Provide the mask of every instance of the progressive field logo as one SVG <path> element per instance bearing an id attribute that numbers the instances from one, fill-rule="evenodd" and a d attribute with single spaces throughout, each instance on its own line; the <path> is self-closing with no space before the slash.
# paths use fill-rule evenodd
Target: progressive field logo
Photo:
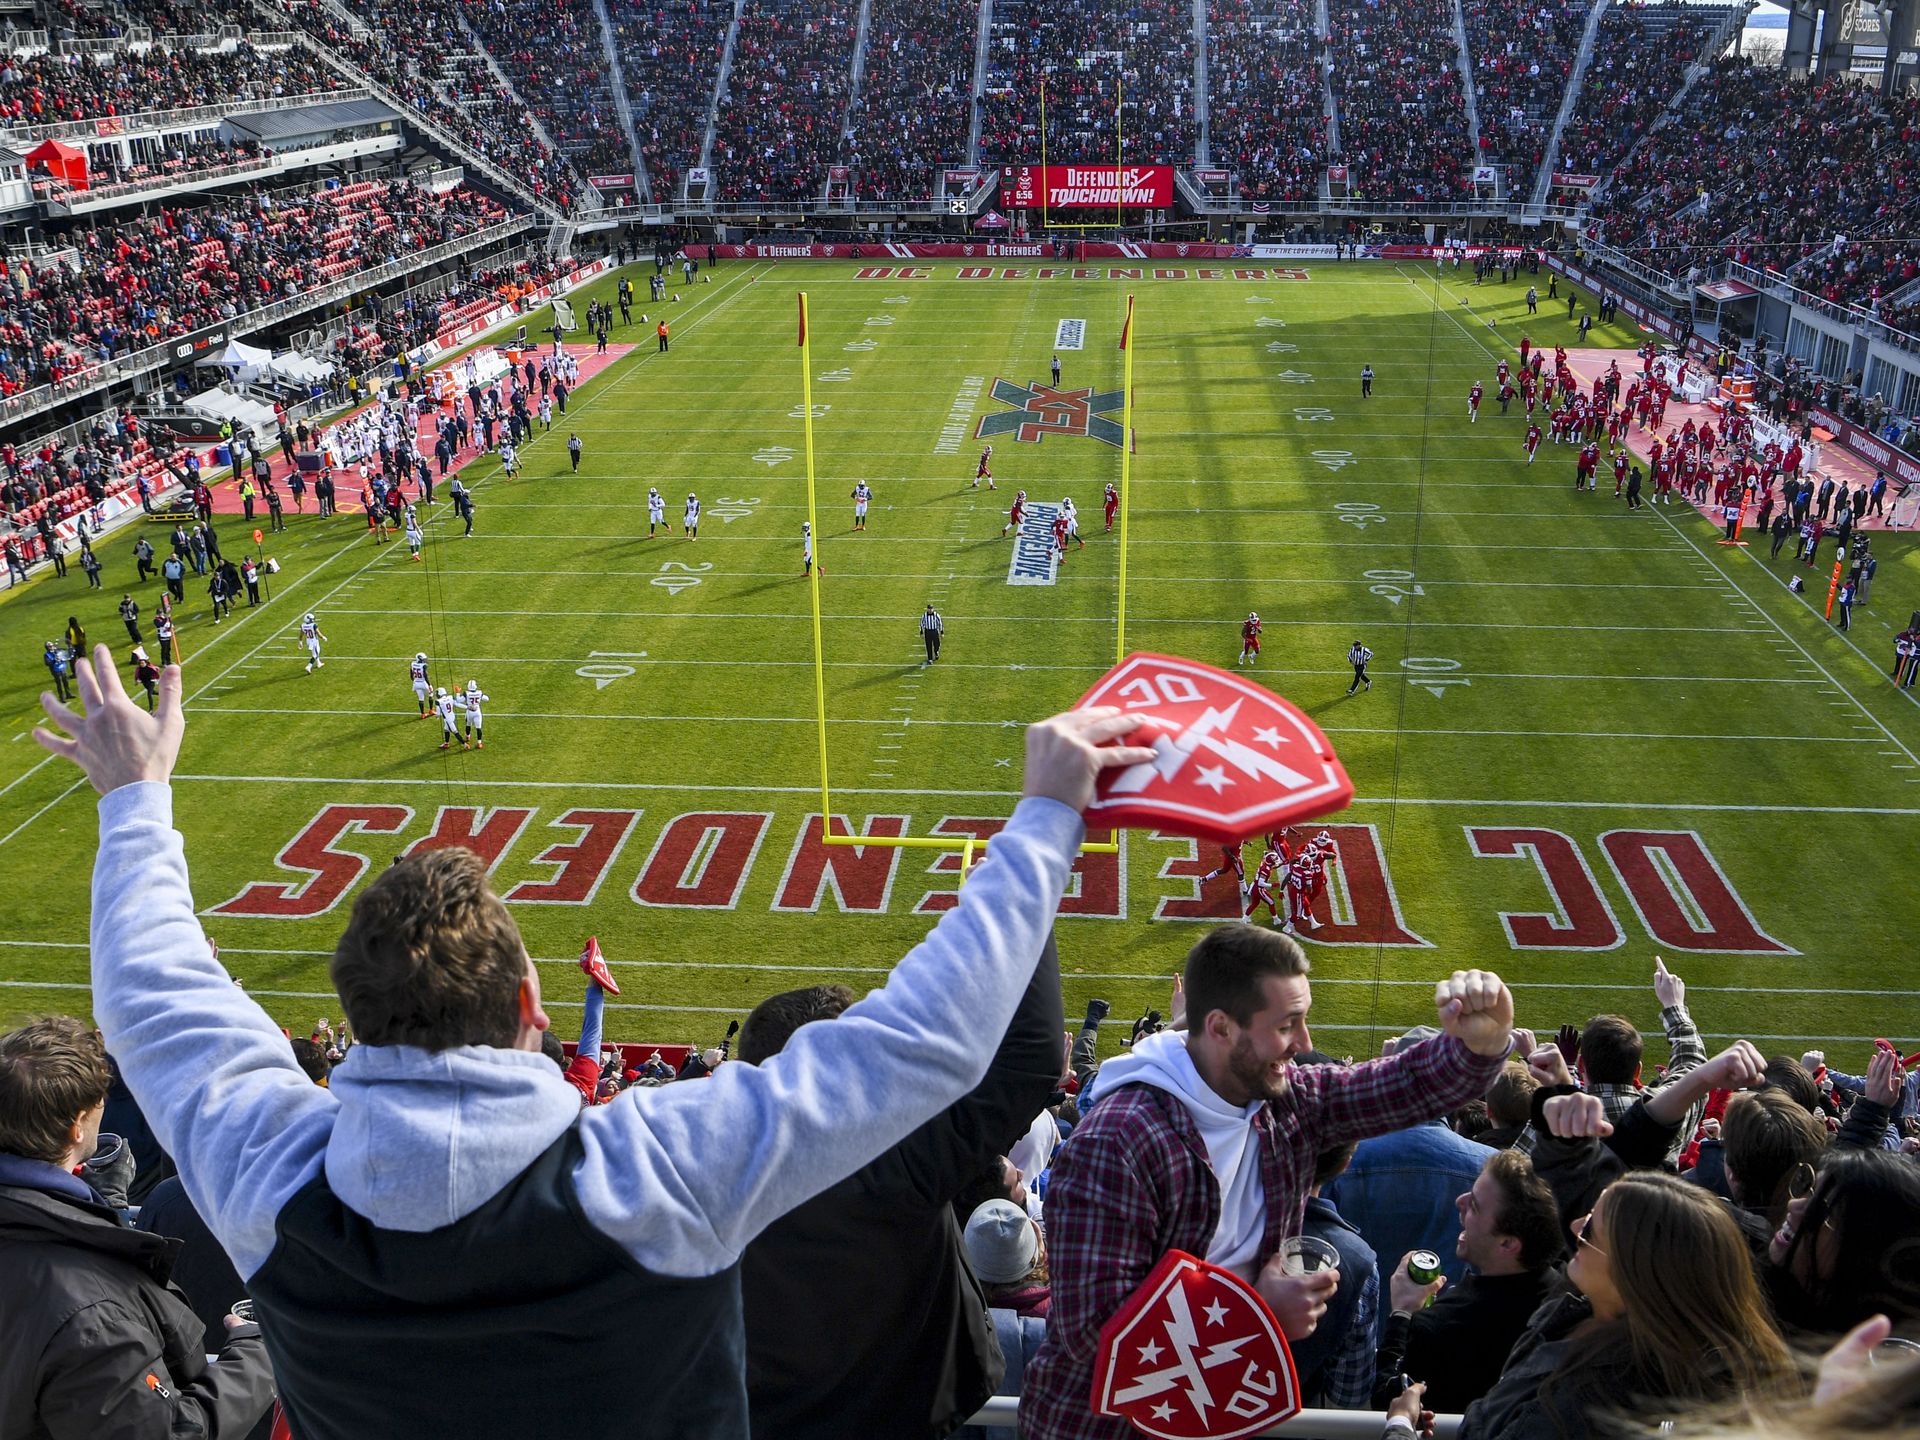
<path id="1" fill-rule="evenodd" d="M 992 399 L 1016 409 L 984 416 L 977 427 L 976 438 L 1010 437 L 1021 442 L 1038 443 L 1048 436 L 1090 437 L 1119 448 L 1122 443 L 1122 423 L 1106 417 L 1122 411 L 1125 391 L 1095 392 L 1090 388 L 1064 390 L 1037 383 L 1030 387 L 995 378 L 990 393 Z"/>
<path id="2" fill-rule="evenodd" d="M 1060 507 L 1054 504 L 1029 502 L 1024 507 L 1021 529 L 1016 536 L 1006 582 L 1012 585 L 1054 585 L 1056 581 L 1060 554 L 1053 535 L 1054 523 Z"/>

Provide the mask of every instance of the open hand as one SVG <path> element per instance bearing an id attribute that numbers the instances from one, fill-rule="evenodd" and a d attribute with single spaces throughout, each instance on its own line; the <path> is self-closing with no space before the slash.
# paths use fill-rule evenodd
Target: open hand
<path id="1" fill-rule="evenodd" d="M 1857 1326 L 1821 1357 L 1818 1369 L 1818 1377 L 1814 1400 L 1817 1405 L 1839 1398 L 1859 1388 L 1871 1376 L 1873 1351 L 1890 1336 L 1892 1325 L 1886 1315 L 1874 1315 Z"/>
<path id="2" fill-rule="evenodd" d="M 1555 1042 L 1568 1067 L 1574 1067 L 1578 1063 L 1581 1033 L 1579 1028 L 1570 1024 L 1564 1024 L 1559 1030 Z"/>
<path id="3" fill-rule="evenodd" d="M 1902 1093 L 1904 1078 L 1897 1052 L 1887 1048 L 1877 1048 L 1868 1068 L 1864 1093 L 1866 1099 L 1891 1108 L 1897 1105 Z"/>
<path id="4" fill-rule="evenodd" d="M 35 740 L 46 749 L 79 765 L 101 796 L 130 784 L 151 781 L 166 783 L 176 761 L 183 731 L 181 670 L 173 664 L 161 671 L 156 709 L 150 714 L 127 695 L 108 646 L 96 646 L 92 659 L 74 656 L 75 681 L 86 712 L 81 714 L 46 691 L 40 695 L 43 709 L 60 732 L 44 727 L 34 729 Z"/>

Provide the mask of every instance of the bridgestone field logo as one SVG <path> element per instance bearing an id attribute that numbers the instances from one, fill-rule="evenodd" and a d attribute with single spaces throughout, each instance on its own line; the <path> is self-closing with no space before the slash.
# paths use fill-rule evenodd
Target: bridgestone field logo
<path id="1" fill-rule="evenodd" d="M 975 436 L 986 439 L 1006 436 L 1027 443 L 1038 443 L 1048 436 L 1088 436 L 1118 448 L 1124 440 L 1120 421 L 1103 417 L 1123 410 L 1124 390 L 1096 393 L 1092 389 L 1061 390 L 1039 384 L 1029 387 L 996 378 L 990 391 L 991 399 L 1018 409 L 982 417 Z"/>
<path id="2" fill-rule="evenodd" d="M 1052 585 L 1056 583 L 1059 554 L 1052 530 L 1060 507 L 1054 504 L 1029 502 L 1024 507 L 1022 525 L 1015 537 L 1007 578 L 1009 585 Z"/>

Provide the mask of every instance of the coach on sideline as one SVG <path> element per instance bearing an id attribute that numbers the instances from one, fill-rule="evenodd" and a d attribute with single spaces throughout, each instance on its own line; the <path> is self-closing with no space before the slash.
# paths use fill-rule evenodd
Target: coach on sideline
<path id="1" fill-rule="evenodd" d="M 1100 769 L 1150 760 L 1143 746 L 1097 747 L 1139 723 L 1108 708 L 1061 715 L 1028 728 L 1025 795 L 955 906 L 876 990 L 832 1024 L 806 1026 L 762 1065 L 725 1065 L 707 1082 L 631 1091 L 590 1109 L 539 1049 L 546 1026 L 537 972 L 479 857 L 461 849 L 423 852 L 390 867 L 357 899 L 331 973 L 358 1042 L 320 1090 L 298 1068 L 279 1029 L 213 958 L 196 916 L 168 784 L 182 738 L 181 671 L 167 668 L 152 716 L 128 698 L 105 646 L 77 667 L 84 717 L 46 694 L 41 703 L 66 736 L 37 729 L 38 742 L 81 766 L 102 798 L 92 909 L 93 1003 L 107 1042 L 194 1202 L 253 1295 L 291 1430 L 303 1440 L 361 1440 L 372 1434 L 534 1434 L 616 1421 L 637 1434 L 728 1440 L 748 1434 L 739 1259 L 749 1240 L 780 1215 L 871 1161 L 978 1085 L 1039 959 L 1085 827 L 1079 815 Z M 671 1315 L 641 1343 L 601 1316 Z"/>

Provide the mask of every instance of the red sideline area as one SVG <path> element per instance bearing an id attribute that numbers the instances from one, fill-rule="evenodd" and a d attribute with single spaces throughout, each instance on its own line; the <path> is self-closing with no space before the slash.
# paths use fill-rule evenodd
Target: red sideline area
<path id="1" fill-rule="evenodd" d="M 685 1044 L 655 1044 L 606 1041 L 603 1046 L 618 1050 L 621 1054 L 623 1072 L 633 1072 L 652 1055 L 657 1053 L 665 1064 L 676 1074 L 695 1047 Z M 562 1047 L 568 1061 L 574 1059 L 577 1053 L 577 1042 L 565 1041 Z"/>
<path id="2" fill-rule="evenodd" d="M 1628 451 L 1640 460 L 1647 461 L 1654 439 L 1664 440 L 1668 432 L 1679 434 L 1691 418 L 1697 428 L 1710 421 L 1718 432 L 1724 426 L 1721 408 L 1708 403 L 1686 403 L 1677 391 L 1668 399 L 1664 424 L 1658 433 L 1631 425 L 1625 436 Z M 1624 383 L 1640 375 L 1639 357 L 1617 349 L 1568 349 L 1568 365 L 1587 394 L 1611 363 L 1618 362 Z M 1875 470 L 1836 440 L 1820 442 L 1820 463 L 1804 473 L 1815 479 L 1830 475 L 1849 490 L 1872 482 Z M 1897 479 L 1890 483 L 1884 517 L 1863 517 L 1854 527 L 1856 531 L 1891 529 L 1889 522 L 1900 498 Z M 1686 503 L 1719 524 L 1718 507 L 1709 502 L 1699 504 L 1682 495 Z M 1576 455 L 1578 446 L 1567 447 Z"/>
<path id="3" fill-rule="evenodd" d="M 562 350 L 578 361 L 582 386 L 637 348 L 632 344 L 609 344 L 605 353 L 598 353 L 594 344 L 566 344 Z M 243 504 L 238 492 L 240 476 L 211 484 L 216 514 L 243 514 Z M 356 511 L 359 505 L 358 467 L 347 467 L 335 475 L 341 510 Z M 431 460 L 438 433 L 435 425 L 439 410 L 423 411 L 416 442 L 420 453 Z M 275 481 L 283 484 L 292 468 L 271 436 L 258 438 L 265 454 L 271 455 L 271 473 Z M 471 447 L 455 457 L 446 473 L 452 477 L 487 452 Z M 370 408 L 378 402 L 371 401 L 353 410 L 339 413 L 320 427 L 320 434 Z M 256 501 L 255 520 L 264 525 L 266 514 L 264 498 Z M 216 464 L 212 446 L 201 453 L 203 465 L 210 469 Z M 554 429 L 565 431 L 565 418 L 556 411 Z M 457 361 L 452 360 L 431 369 L 437 370 L 451 368 Z M 541 346 L 537 354 L 552 355 L 551 346 Z M 442 480 L 434 465 L 436 486 Z M 511 390 L 502 393 L 510 399 Z"/>

